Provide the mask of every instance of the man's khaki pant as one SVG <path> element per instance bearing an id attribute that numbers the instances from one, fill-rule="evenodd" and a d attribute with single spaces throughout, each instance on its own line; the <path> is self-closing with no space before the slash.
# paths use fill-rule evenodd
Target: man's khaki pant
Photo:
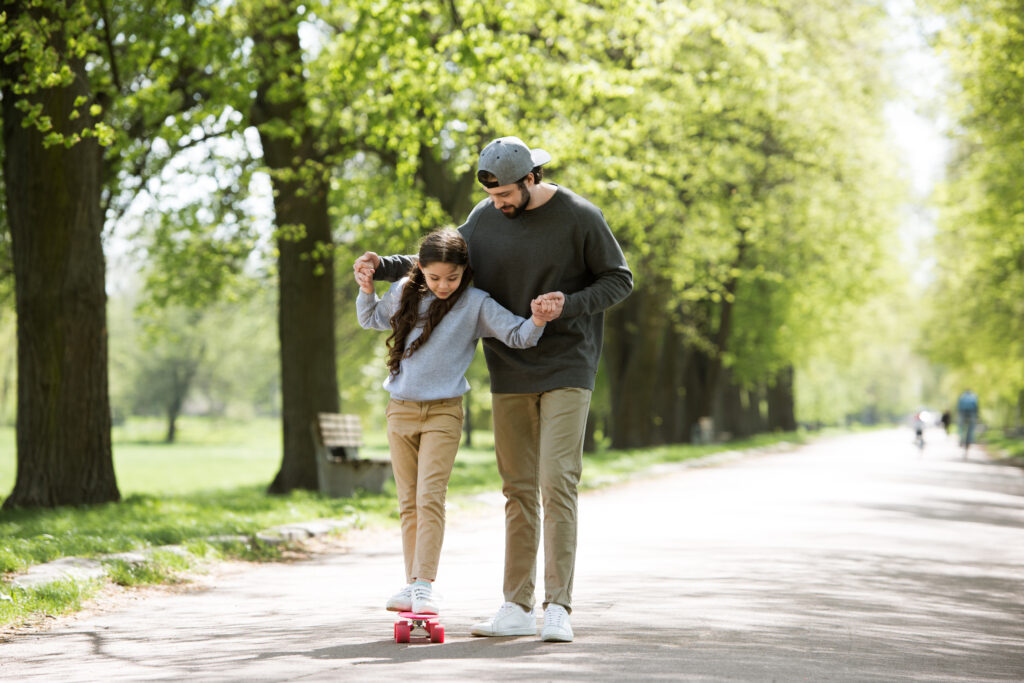
<path id="1" fill-rule="evenodd" d="M 414 402 L 391 399 L 386 409 L 388 438 L 399 504 L 406 575 L 407 583 L 417 578 L 435 581 L 444 534 L 446 491 L 461 437 L 463 420 L 462 397 L 434 401 Z"/>
<path id="2" fill-rule="evenodd" d="M 565 388 L 534 394 L 492 394 L 497 464 L 503 480 L 503 492 L 506 498 L 506 527 L 504 599 L 533 609 L 537 558 L 541 528 L 541 504 L 543 509 L 545 608 L 551 603 L 560 604 L 570 612 L 577 540 L 577 487 L 581 476 L 583 441 L 592 391 L 576 388 Z"/>

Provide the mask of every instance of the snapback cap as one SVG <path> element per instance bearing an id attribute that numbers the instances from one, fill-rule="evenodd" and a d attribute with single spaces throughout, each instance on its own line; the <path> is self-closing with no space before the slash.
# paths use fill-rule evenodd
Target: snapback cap
<path id="1" fill-rule="evenodd" d="M 543 149 L 536 149 L 530 150 L 518 137 L 508 136 L 493 140 L 480 152 L 478 166 L 478 172 L 487 172 L 493 174 L 497 179 L 497 187 L 515 183 L 531 172 L 534 167 L 540 166 L 551 161 L 551 155 Z"/>

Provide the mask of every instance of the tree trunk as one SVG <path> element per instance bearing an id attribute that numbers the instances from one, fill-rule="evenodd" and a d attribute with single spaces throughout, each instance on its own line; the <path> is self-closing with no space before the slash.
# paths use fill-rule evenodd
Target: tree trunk
<path id="1" fill-rule="evenodd" d="M 445 161 L 434 158 L 434 149 L 421 145 L 419 154 L 420 166 L 418 177 L 422 183 L 426 194 L 438 200 L 442 208 L 452 219 L 455 224 L 459 225 L 464 221 L 475 204 L 473 192 L 476 182 L 475 174 L 471 171 L 464 173 L 460 176 L 453 178 Z"/>
<path id="2" fill-rule="evenodd" d="M 87 138 L 68 148 L 61 144 L 44 147 L 43 137 L 33 125 L 23 126 L 24 113 L 16 104 L 25 97 L 7 89 L 2 94 L 4 176 L 16 290 L 17 334 L 17 474 L 15 486 L 3 507 L 50 507 L 119 501 L 111 448 L 104 254 L 101 241 L 103 218 L 100 206 L 102 151 L 94 138 Z M 77 97 L 91 98 L 83 62 L 72 61 L 73 85 L 42 90 L 26 98 L 33 104 L 42 104 L 42 114 L 51 118 L 58 133 L 73 134 L 94 123 L 87 114 L 72 122 L 69 117 Z M 1 64 L 5 82 L 17 81 L 22 63 L 18 60 Z M 7 12 L 18 12 L 15 4 Z"/>
<path id="3" fill-rule="evenodd" d="M 176 436 L 176 421 L 180 415 L 195 376 L 200 366 L 205 349 L 205 344 L 202 344 L 195 355 L 189 355 L 171 362 L 168 371 L 171 375 L 170 392 L 166 406 L 166 412 L 168 424 L 165 440 L 168 444 L 174 443 Z"/>
<path id="4" fill-rule="evenodd" d="M 587 421 L 585 425 L 583 451 L 585 453 L 596 453 L 597 449 L 596 432 L 598 417 L 592 409 L 588 413 Z"/>
<path id="5" fill-rule="evenodd" d="M 659 373 L 659 396 L 658 401 L 661 418 L 659 443 L 682 443 L 688 441 L 688 433 L 686 425 L 686 391 L 683 373 L 694 351 L 691 347 L 687 346 L 682 336 L 673 322 L 668 321 L 665 327 L 661 366 Z"/>
<path id="6" fill-rule="evenodd" d="M 743 437 L 747 435 L 744 422 L 743 397 L 742 389 L 733 381 L 731 369 L 724 367 L 719 377 L 718 386 L 715 393 L 712 417 L 714 422 L 717 438 L 724 440 Z"/>
<path id="7" fill-rule="evenodd" d="M 685 394 L 684 399 L 684 415 L 683 424 L 687 442 L 696 441 L 695 436 L 699 435 L 699 421 L 701 417 L 710 417 L 712 413 L 712 395 L 707 391 L 709 367 L 713 361 L 709 358 L 708 354 L 698 349 L 692 349 L 685 367 L 683 378 Z"/>
<path id="8" fill-rule="evenodd" d="M 748 436 L 760 433 L 766 431 L 766 420 L 762 408 L 763 396 L 765 392 L 764 387 L 760 385 L 752 389 L 745 391 L 743 395 L 744 415 L 743 422 L 745 426 L 744 433 Z"/>
<path id="9" fill-rule="evenodd" d="M 178 406 L 170 405 L 167 410 L 167 429 L 165 439 L 165 444 L 173 444 L 176 438 L 176 421 L 179 414 Z"/>
<path id="10" fill-rule="evenodd" d="M 463 400 L 464 414 L 463 431 L 465 435 L 464 445 L 468 448 L 472 448 L 473 414 L 471 404 L 470 392 L 467 392 Z"/>
<path id="11" fill-rule="evenodd" d="M 252 118 L 258 126 L 266 163 L 271 170 L 278 237 L 279 301 L 278 318 L 281 365 L 283 436 L 283 454 L 281 466 L 269 488 L 270 493 L 285 493 L 295 489 L 319 490 L 316 451 L 311 427 L 318 412 L 340 412 L 335 345 L 333 242 L 327 205 L 328 176 L 314 148 L 315 137 L 305 126 L 309 111 L 300 85 L 282 96 L 273 89 L 283 82 L 301 83 L 302 55 L 297 30 L 268 37 L 254 29 L 254 38 L 261 49 L 279 56 L 264 59 Z"/>
<path id="12" fill-rule="evenodd" d="M 660 299 L 650 294 L 648 290 L 641 288 L 631 294 L 629 305 L 615 307 L 606 314 L 606 337 L 604 355 L 605 366 L 608 372 L 610 399 L 611 447 L 616 449 L 641 447 L 651 445 L 653 431 L 658 422 L 659 407 L 655 405 L 656 388 L 662 380 L 659 365 L 666 316 L 660 309 Z"/>
<path id="13" fill-rule="evenodd" d="M 793 386 L 793 367 L 787 367 L 778 373 L 773 384 L 768 390 L 769 428 L 773 431 L 792 431 L 796 429 Z"/>

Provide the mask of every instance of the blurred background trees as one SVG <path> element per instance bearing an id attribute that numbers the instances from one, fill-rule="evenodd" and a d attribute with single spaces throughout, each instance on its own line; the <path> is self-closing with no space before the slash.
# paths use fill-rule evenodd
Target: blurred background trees
<path id="1" fill-rule="evenodd" d="M 948 22 L 937 35 L 936 44 L 945 53 L 957 87 L 949 94 L 948 106 L 956 121 L 951 133 L 955 144 L 946 181 L 937 193 L 938 219 L 934 243 L 935 277 L 926 294 L 930 303 L 921 343 L 930 359 L 945 369 L 944 386 L 949 396 L 970 387 L 985 398 L 988 415 L 1003 425 L 1024 425 L 1024 192 L 1021 170 L 1024 166 L 1024 109 L 1020 106 L 1024 99 L 1024 1 L 973 0 L 961 3 L 936 2 Z"/>
<path id="2" fill-rule="evenodd" d="M 605 0 L 504 3 L 162 0 L 145 6 L 114 0 L 102 4 L 6 2 L 1 34 L 5 205 L 0 214 L 0 418 L 19 421 L 19 479 L 8 505 L 75 501 L 53 483 L 23 483 L 20 475 L 69 458 L 100 466 L 109 461 L 109 417 L 156 413 L 166 418 L 169 441 L 180 413 L 282 416 L 282 463 L 270 491 L 317 487 L 309 422 L 316 411 L 358 412 L 370 427 L 382 424 L 383 336 L 357 328 L 349 264 L 362 251 L 409 252 L 421 234 L 440 225 L 459 225 L 482 194 L 472 177 L 477 151 L 493 137 L 513 134 L 554 154 L 546 178 L 587 196 L 603 209 L 637 277 L 634 295 L 607 315 L 605 355 L 590 418 L 590 446 L 636 447 L 731 436 L 817 424 L 888 421 L 922 405 L 947 408 L 962 385 L 972 384 L 995 419 L 1019 422 L 1024 393 L 1024 229 L 1016 170 L 1021 164 L 1020 77 L 1006 65 L 1021 62 L 1020 7 L 987 0 L 929 4 L 935 45 L 949 62 L 957 150 L 939 197 L 933 265 L 922 286 L 900 250 L 909 184 L 885 109 L 903 96 L 894 73 L 894 23 L 889 3 Z M 69 320 L 47 301 L 70 301 L 67 261 L 38 262 L 18 235 L 47 234 L 47 249 L 71 248 L 62 217 L 20 219 L 59 195 L 53 206 L 95 216 L 86 233 L 107 252 L 75 250 L 76 260 L 89 260 L 91 288 L 110 294 L 90 298 L 89 325 L 51 326 Z M 80 398 L 46 402 L 42 396 L 74 396 L 75 384 L 40 389 L 37 347 L 58 342 L 69 348 L 94 345 L 93 384 L 96 418 L 80 429 L 97 443 L 83 454 L 45 437 L 46 425 L 71 423 Z M 479 358 L 471 370 L 468 431 L 490 426 L 486 372 Z M 29 153 L 61 159 L 65 187 L 23 170 Z M 74 493 L 91 502 L 117 495 L 111 470 L 100 493 Z M 16 374 L 36 387 L 14 400 Z M 24 299 L 15 325 L 13 292 Z"/>

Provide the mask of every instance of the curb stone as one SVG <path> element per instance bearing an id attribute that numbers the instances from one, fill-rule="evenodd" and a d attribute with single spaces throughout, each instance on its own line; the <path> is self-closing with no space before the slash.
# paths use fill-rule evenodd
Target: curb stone
<path id="1" fill-rule="evenodd" d="M 50 583 L 69 580 L 78 581 L 104 578 L 108 573 L 107 562 L 120 561 L 135 566 L 145 564 L 154 552 L 170 552 L 187 558 L 192 554 L 181 545 L 170 545 L 142 550 L 108 554 L 96 558 L 66 557 L 39 565 L 34 565 L 11 581 L 9 585 L 14 588 L 35 589 Z M 253 541 L 266 545 L 280 545 L 351 528 L 357 520 L 320 520 L 275 526 L 250 536 L 240 535 L 224 535 L 208 537 L 206 541 L 213 544 L 249 543 Z M 4 593 L 0 592 L 0 599 L 11 599 Z"/>

